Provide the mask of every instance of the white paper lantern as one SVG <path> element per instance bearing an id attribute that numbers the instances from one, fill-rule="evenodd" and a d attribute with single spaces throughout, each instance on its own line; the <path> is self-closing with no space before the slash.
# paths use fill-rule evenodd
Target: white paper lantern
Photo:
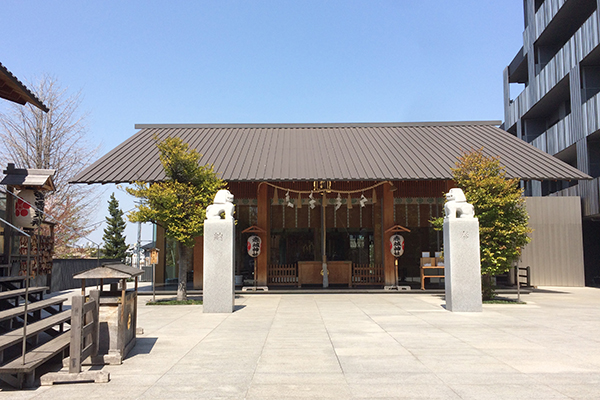
<path id="1" fill-rule="evenodd" d="M 390 248 L 391 254 L 395 257 L 400 257 L 404 252 L 404 240 L 403 236 L 396 234 L 397 235 L 392 235 L 390 238 Z"/>

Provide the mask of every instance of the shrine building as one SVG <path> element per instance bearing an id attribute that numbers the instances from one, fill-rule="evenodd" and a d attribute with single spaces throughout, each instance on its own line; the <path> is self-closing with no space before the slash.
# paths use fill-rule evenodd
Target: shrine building
<path id="1" fill-rule="evenodd" d="M 236 275 L 248 283 L 256 274 L 256 284 L 270 288 L 322 286 L 322 263 L 327 262 L 330 287 L 381 287 L 394 285 L 399 281 L 418 286 L 423 256 L 441 251 L 443 235 L 432 228 L 430 220 L 443 214 L 444 193 L 454 186 L 451 170 L 462 152 L 482 148 L 486 155 L 499 157 L 508 177 L 529 181 L 590 179 L 588 175 L 498 128 L 500 121 L 474 121 L 470 122 L 286 124 L 208 124 L 136 125 L 137 133 L 109 152 L 73 179 L 71 183 L 102 184 L 108 183 L 157 182 L 165 178 L 154 138 L 178 137 L 202 154 L 201 162 L 212 165 L 234 196 L 236 223 Z M 178 275 L 175 246 L 158 226 L 155 235 L 156 245 L 161 251 L 156 273 L 157 287 L 167 289 L 175 284 Z M 202 238 L 198 237 L 194 248 L 193 267 L 188 283 L 190 288 L 202 289 Z M 397 234 L 404 238 L 404 253 L 396 260 L 390 251 L 390 237 Z M 262 247 L 256 259 L 249 255 L 246 247 L 249 236 L 260 236 Z"/>

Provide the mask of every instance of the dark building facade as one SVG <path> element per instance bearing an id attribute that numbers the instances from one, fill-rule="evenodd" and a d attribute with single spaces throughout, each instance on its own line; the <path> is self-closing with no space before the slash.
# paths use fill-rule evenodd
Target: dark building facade
<path id="1" fill-rule="evenodd" d="M 600 193 L 599 189 L 600 171 L 600 40 L 598 0 L 524 0 L 524 22 L 523 45 L 508 67 L 504 69 L 504 104 L 505 116 L 504 129 L 521 139 L 590 175 L 593 180 L 565 181 L 525 181 L 525 196 L 581 196 L 586 279 L 586 285 L 600 284 Z"/>

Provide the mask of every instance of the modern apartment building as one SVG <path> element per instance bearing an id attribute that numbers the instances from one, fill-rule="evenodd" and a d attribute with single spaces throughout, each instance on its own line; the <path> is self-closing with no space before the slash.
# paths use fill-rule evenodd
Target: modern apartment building
<path id="1" fill-rule="evenodd" d="M 523 45 L 504 72 L 504 129 L 522 139 L 592 176 L 594 180 L 578 181 L 530 181 L 525 183 L 525 194 L 529 196 L 580 196 L 582 210 L 586 285 L 600 285 L 600 203 L 599 199 L 600 161 L 600 19 L 599 0 L 524 0 L 524 20 Z"/>

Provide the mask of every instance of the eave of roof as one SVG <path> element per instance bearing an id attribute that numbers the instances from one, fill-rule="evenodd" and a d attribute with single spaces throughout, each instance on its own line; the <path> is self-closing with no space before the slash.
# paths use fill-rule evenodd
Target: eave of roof
<path id="1" fill-rule="evenodd" d="M 296 124 L 212 124 L 136 125 L 138 132 L 97 161 L 73 179 L 70 183 L 114 183 L 140 181 L 154 182 L 163 180 L 164 176 L 154 139 L 162 140 L 171 136 L 179 137 L 203 155 L 202 162 L 213 165 L 222 178 L 228 181 L 276 181 L 295 180 L 306 181 L 321 180 L 342 181 L 365 180 L 452 180 L 452 169 L 463 150 L 483 148 L 486 155 L 497 156 L 506 168 L 507 176 L 529 180 L 570 180 L 591 179 L 586 174 L 496 127 L 501 121 L 465 121 L 460 122 Z M 136 149 L 137 157 L 132 157 L 131 149 Z"/>
<path id="2" fill-rule="evenodd" d="M 24 105 L 28 102 L 45 112 L 50 111 L 36 96 L 3 65 L 0 62 L 0 97 L 19 104 Z"/>

